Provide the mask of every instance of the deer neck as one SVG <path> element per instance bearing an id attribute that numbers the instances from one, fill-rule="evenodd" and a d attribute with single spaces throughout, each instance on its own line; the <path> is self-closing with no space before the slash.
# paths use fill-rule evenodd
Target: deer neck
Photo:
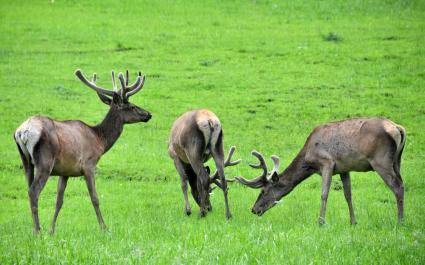
<path id="1" fill-rule="evenodd" d="M 101 123 L 94 127 L 94 129 L 102 143 L 104 148 L 104 154 L 112 147 L 123 131 L 124 123 L 122 119 L 118 113 L 111 107 L 107 114 Z"/>
<path id="2" fill-rule="evenodd" d="M 309 167 L 305 160 L 305 153 L 302 149 L 301 151 L 295 158 L 287 168 L 280 174 L 279 178 L 279 182 L 281 183 L 285 190 L 284 196 L 289 193 L 300 183 L 309 177 L 315 172 L 313 168 Z"/>

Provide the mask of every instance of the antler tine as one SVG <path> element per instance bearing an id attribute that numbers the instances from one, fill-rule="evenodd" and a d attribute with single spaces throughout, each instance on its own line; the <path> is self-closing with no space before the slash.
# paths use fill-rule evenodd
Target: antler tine
<path id="1" fill-rule="evenodd" d="M 136 80 L 131 86 L 127 86 L 127 89 L 130 91 L 134 89 L 139 86 L 139 85 L 141 81 L 141 77 L 139 76 L 137 76 Z"/>
<path id="2" fill-rule="evenodd" d="M 235 146 L 232 146 L 229 151 L 227 158 L 224 162 L 224 167 L 233 166 L 239 164 L 241 161 L 241 159 L 239 159 L 235 161 L 231 161 L 231 159 L 233 155 L 236 148 Z M 211 182 L 212 181 L 216 180 L 219 176 L 217 169 L 214 174 L 210 177 Z"/>
<path id="3" fill-rule="evenodd" d="M 258 165 L 254 165 L 250 164 L 251 167 L 258 169 L 258 168 L 262 168 L 263 170 L 263 174 L 259 176 L 252 180 L 248 180 L 242 177 L 238 176 L 234 178 L 239 181 L 242 184 L 252 188 L 260 188 L 264 186 L 264 185 L 267 181 L 267 166 L 265 162 L 264 158 L 259 152 L 254 150 L 253 152 L 252 150 L 252 155 L 257 157 L 260 162 L 260 164 Z"/>
<path id="4" fill-rule="evenodd" d="M 271 177 L 276 171 L 277 174 L 279 169 L 280 163 L 280 158 L 278 156 L 274 155 L 272 155 L 271 158 L 274 164 L 273 170 L 270 173 L 270 179 Z"/>
<path id="5" fill-rule="evenodd" d="M 232 146 L 229 151 L 227 158 L 224 163 L 225 168 L 226 167 L 229 166 L 233 166 L 238 164 L 243 160 L 239 159 L 235 161 L 231 161 L 231 159 L 233 155 L 236 148 L 235 146 Z"/>
<path id="6" fill-rule="evenodd" d="M 114 92 L 97 86 L 93 83 L 87 80 L 83 75 L 80 69 L 77 69 L 75 73 L 75 74 L 83 83 L 97 92 L 101 94 L 112 96 L 114 95 Z"/>
<path id="7" fill-rule="evenodd" d="M 117 92 L 117 88 L 115 78 L 115 73 L 112 69 L 111 76 L 112 74 L 112 83 L 114 91 Z"/>
<path id="8" fill-rule="evenodd" d="M 127 68 L 126 73 L 126 80 L 125 85 L 128 86 L 129 80 L 129 73 Z"/>
<path id="9" fill-rule="evenodd" d="M 130 87 L 128 87 L 129 92 L 126 93 L 126 96 L 127 98 L 133 95 L 142 89 L 145 81 L 145 76 L 138 75 L 137 80 L 136 80 L 135 84 Z M 140 72 L 139 73 L 140 75 Z"/>
<path id="10" fill-rule="evenodd" d="M 252 168 L 259 169 L 263 169 L 263 175 L 261 176 L 267 176 L 268 168 L 267 170 L 267 165 L 263 156 L 258 151 L 254 150 L 253 152 L 252 150 L 252 155 L 256 157 L 260 162 L 260 164 L 259 165 L 249 164 Z"/>
<path id="11" fill-rule="evenodd" d="M 124 77 L 122 73 L 120 72 L 118 75 L 119 80 L 121 85 L 120 93 L 121 97 L 124 97 L 125 96 L 126 88 Z"/>

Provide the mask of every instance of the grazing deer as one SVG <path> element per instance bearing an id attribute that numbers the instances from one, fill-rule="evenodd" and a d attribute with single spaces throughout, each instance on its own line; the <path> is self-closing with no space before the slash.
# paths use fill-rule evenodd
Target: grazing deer
<path id="1" fill-rule="evenodd" d="M 124 124 L 149 121 L 151 114 L 128 101 L 129 97 L 141 90 L 144 84 L 145 77 L 140 72 L 134 85 L 128 86 L 128 70 L 125 81 L 122 73 L 118 74 L 122 89 L 117 91 L 114 72 L 112 72 L 112 78 L 114 91 L 104 89 L 96 85 L 96 74 L 93 75 L 92 82 L 88 81 L 78 69 L 75 74 L 84 84 L 96 91 L 102 102 L 110 106 L 109 112 L 101 123 L 95 126 L 90 126 L 79 120 L 56 121 L 47 117 L 39 116 L 32 116 L 18 128 L 14 135 L 22 161 L 29 189 L 29 196 L 34 226 L 34 232 L 38 233 L 40 229 L 38 213 L 38 202 L 39 196 L 49 177 L 50 176 L 59 176 L 57 191 L 56 207 L 50 232 L 54 232 L 56 220 L 63 203 L 63 198 L 68 178 L 84 175 L 90 196 L 101 228 L 106 228 L 100 211 L 98 198 L 95 187 L 95 167 L 102 155 L 110 149 L 122 133 Z"/>
<path id="2" fill-rule="evenodd" d="M 231 216 L 228 204 L 227 185 L 228 180 L 225 179 L 224 171 L 224 167 L 236 165 L 241 161 L 230 161 L 236 147 L 232 147 L 225 162 L 224 160 L 223 133 L 221 123 L 215 114 L 205 109 L 201 109 L 187 112 L 178 118 L 172 126 L 168 149 L 169 154 L 173 161 L 181 179 L 181 185 L 185 201 L 185 211 L 187 215 L 191 215 L 191 210 L 187 193 L 187 181 L 189 182 L 194 200 L 200 207 L 200 216 L 204 217 L 208 211 L 212 210 L 209 198 L 210 184 L 214 183 L 223 190 L 226 210 L 226 218 L 230 220 Z M 209 174 L 209 167 L 204 167 L 204 163 L 209 160 L 211 156 L 213 157 L 217 170 L 210 178 Z"/>
<path id="3" fill-rule="evenodd" d="M 235 177 L 239 182 L 251 188 L 263 188 L 251 211 L 260 216 L 279 202 L 281 198 L 291 192 L 297 185 L 314 173 L 322 174 L 322 197 L 319 224 L 324 224 L 327 200 L 332 176 L 339 173 L 343 184 L 344 193 L 349 209 L 351 224 L 355 224 L 356 220 L 351 199 L 351 192 L 350 171 L 364 172 L 369 171 L 376 171 L 395 195 L 398 208 L 398 221 L 403 222 L 403 212 L 404 188 L 402 178 L 400 174 L 400 161 L 406 139 L 405 129 L 389 120 L 382 118 L 355 118 L 347 120 L 325 124 L 315 128 L 306 141 L 304 146 L 292 162 L 282 173 L 278 175 L 279 159 L 275 156 L 271 156 L 275 166 L 267 178 L 267 167 L 263 157 L 257 151 L 252 152 L 260 161 L 260 165 L 250 165 L 255 168 L 260 168 L 264 171 L 262 175 L 252 180 L 247 180 L 241 177 Z"/>

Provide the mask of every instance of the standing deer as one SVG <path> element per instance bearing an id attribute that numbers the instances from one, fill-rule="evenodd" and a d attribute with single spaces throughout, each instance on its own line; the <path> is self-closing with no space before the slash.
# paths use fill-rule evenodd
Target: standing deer
<path id="1" fill-rule="evenodd" d="M 109 111 L 101 123 L 95 126 L 90 126 L 79 120 L 58 121 L 42 116 L 32 116 L 18 128 L 14 135 L 22 161 L 29 189 L 29 196 L 34 226 L 34 232 L 38 233 L 40 229 L 38 213 L 38 202 L 39 196 L 49 177 L 50 176 L 59 176 L 57 191 L 56 207 L 50 232 L 54 233 L 55 225 L 58 215 L 63 203 L 64 192 L 69 178 L 83 175 L 101 228 L 106 229 L 99 206 L 99 202 L 95 187 L 95 167 L 102 155 L 110 149 L 122 133 L 124 124 L 150 121 L 151 113 L 129 102 L 128 98 L 142 89 L 145 78 L 140 72 L 135 83 L 129 87 L 128 82 L 128 70 L 126 74 L 126 81 L 120 72 L 119 77 L 121 89 L 117 91 L 114 72 L 112 72 L 112 78 L 114 91 L 104 89 L 96 85 L 96 74 L 93 75 L 92 82 L 88 81 L 78 69 L 75 74 L 84 84 L 96 91 L 102 102 L 110 106 Z"/>
<path id="2" fill-rule="evenodd" d="M 344 193 L 349 209 L 351 224 L 355 224 L 356 220 L 351 199 L 351 192 L 350 171 L 364 172 L 369 171 L 376 171 L 395 195 L 398 208 L 398 221 L 402 223 L 403 217 L 404 187 L 400 171 L 400 161 L 406 139 L 405 129 L 389 120 L 382 118 L 356 118 L 347 120 L 325 124 L 315 128 L 306 141 L 304 146 L 292 162 L 282 173 L 278 175 L 279 159 L 275 156 L 271 156 L 275 166 L 268 177 L 266 164 L 261 154 L 253 150 L 253 155 L 260 160 L 260 165 L 250 165 L 255 168 L 263 168 L 263 174 L 252 180 L 247 180 L 241 177 L 235 177 L 239 182 L 251 188 L 263 188 L 251 211 L 260 216 L 279 202 L 281 198 L 291 192 L 297 185 L 314 173 L 322 174 L 322 197 L 319 224 L 324 224 L 327 200 L 332 176 L 339 173 L 343 184 Z"/>
<path id="3" fill-rule="evenodd" d="M 214 183 L 223 190 L 226 210 L 226 218 L 230 220 L 231 216 L 228 204 L 228 198 L 227 181 L 224 174 L 224 167 L 236 165 L 241 161 L 230 161 L 236 147 L 232 147 L 225 162 L 224 160 L 223 133 L 221 123 L 215 114 L 205 109 L 201 109 L 187 112 L 178 118 L 172 126 L 168 149 L 169 154 L 173 161 L 181 179 L 181 185 L 185 202 L 185 211 L 187 215 L 191 215 L 191 210 L 187 193 L 187 181 L 189 182 L 194 200 L 200 207 L 200 216 L 203 217 L 212 209 L 209 199 L 210 184 Z M 210 177 L 208 167 L 204 167 L 204 163 L 209 160 L 212 155 L 217 169 L 215 173 Z"/>

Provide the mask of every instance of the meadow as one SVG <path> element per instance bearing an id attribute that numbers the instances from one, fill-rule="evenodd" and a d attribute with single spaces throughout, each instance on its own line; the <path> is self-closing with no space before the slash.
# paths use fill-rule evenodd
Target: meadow
<path id="1" fill-rule="evenodd" d="M 425 264 L 425 178 L 422 172 L 425 164 L 425 1 L 359 1 L 260 1 L 99 1 L 8 1 L 0 0 L 0 264 Z M 350 226 L 348 210 L 338 176 L 334 177 L 328 201 L 326 225 L 320 227 L 317 223 L 320 208 L 321 176 L 314 175 L 301 184 L 278 205 L 261 217 L 252 214 L 250 210 L 259 192 L 234 183 L 230 185 L 229 200 L 233 218 L 226 222 L 222 191 L 216 190 L 212 196 L 213 211 L 205 218 L 198 218 L 199 209 L 191 197 L 192 215 L 186 217 L 179 178 L 167 151 L 168 134 L 174 119 L 186 111 L 198 108 L 209 108 L 220 118 L 224 129 L 225 153 L 234 144 L 237 149 L 234 157 L 243 159 L 241 165 L 224 170 L 228 177 L 239 175 L 252 179 L 260 173 L 250 168 L 247 163 L 257 161 L 250 153 L 254 148 L 268 157 L 276 153 L 281 159 L 281 171 L 291 162 L 314 127 L 326 122 L 361 116 L 384 116 L 405 127 L 408 133 L 401 168 L 405 189 L 405 223 L 397 225 L 395 197 L 375 172 L 352 174 L 353 202 L 358 224 Z M 150 111 L 154 116 L 149 122 L 126 126 L 120 139 L 98 164 L 96 181 L 102 212 L 109 232 L 101 232 L 83 178 L 70 178 L 54 236 L 48 233 L 55 206 L 57 177 L 51 177 L 40 197 L 39 210 L 42 232 L 34 237 L 26 183 L 18 152 L 12 136 L 16 128 L 31 115 L 45 115 L 59 120 L 78 119 L 92 125 L 100 123 L 107 111 L 94 92 L 82 84 L 73 74 L 78 67 L 87 75 L 97 72 L 99 85 L 110 88 L 110 71 L 141 71 L 148 77 L 143 90 L 132 98 L 132 102 Z"/>

